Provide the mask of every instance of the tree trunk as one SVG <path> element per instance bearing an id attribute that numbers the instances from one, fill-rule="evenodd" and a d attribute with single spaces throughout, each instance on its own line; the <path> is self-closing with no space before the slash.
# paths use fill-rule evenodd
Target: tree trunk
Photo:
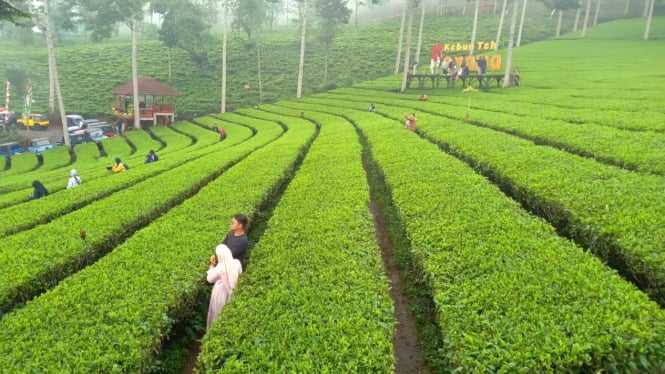
<path id="1" fill-rule="evenodd" d="M 575 32 L 578 30 L 578 26 L 581 10 L 581 8 L 577 8 L 575 19 L 573 27 L 573 32 Z"/>
<path id="2" fill-rule="evenodd" d="M 137 59 L 138 51 L 138 44 L 139 22 L 136 18 L 136 16 L 133 16 L 131 21 L 132 37 L 132 50 L 131 54 L 132 76 L 133 97 L 134 117 L 134 129 L 140 129 L 140 115 L 139 98 L 138 75 L 138 63 Z"/>
<path id="3" fill-rule="evenodd" d="M 556 29 L 556 37 L 558 37 L 560 36 L 562 20 L 562 10 L 559 10 L 558 13 L 558 17 Z"/>
<path id="4" fill-rule="evenodd" d="M 55 110 L 55 87 L 53 67 L 49 64 L 49 68 L 48 66 L 49 74 L 49 113 L 53 113 Z M 47 12 L 45 8 L 44 13 L 46 17 Z M 47 23 L 51 22 L 49 20 L 45 20 L 46 24 Z M 52 56 L 48 56 L 50 62 L 51 57 Z M 47 7 L 46 3 L 44 6 Z M 48 50 L 48 46 L 47 44 L 47 48 Z"/>
<path id="5" fill-rule="evenodd" d="M 222 74 L 221 103 L 221 107 L 220 112 L 225 114 L 226 110 L 226 103 L 227 69 L 227 32 L 228 28 L 227 26 L 228 20 L 228 16 L 227 6 L 224 2 L 223 7 L 223 16 L 224 20 L 223 31 L 222 54 Z"/>
<path id="6" fill-rule="evenodd" d="M 587 26 L 590 14 L 590 12 L 591 0 L 587 0 L 587 4 L 585 13 L 585 17 L 584 22 L 582 26 L 582 37 L 584 38 L 586 34 Z"/>
<path id="7" fill-rule="evenodd" d="M 425 1 L 421 0 L 420 4 L 421 10 L 421 15 L 420 19 L 419 32 L 417 46 L 415 57 L 415 61 L 419 63 L 420 63 L 421 59 L 420 57 L 422 42 L 423 27 L 425 15 Z"/>
<path id="8" fill-rule="evenodd" d="M 645 18 L 647 18 L 650 5 L 653 1 L 654 0 L 645 0 L 644 8 L 642 17 Z"/>
<path id="9" fill-rule="evenodd" d="M 328 73 L 329 53 L 329 43 L 325 43 L 324 48 L 324 63 L 323 80 L 324 84 L 328 79 Z"/>
<path id="10" fill-rule="evenodd" d="M 412 33 L 412 27 L 414 15 L 414 9 L 409 8 L 408 11 L 409 12 L 407 28 L 406 49 L 404 58 L 403 77 L 402 76 L 401 90 L 402 92 L 406 90 L 407 78 L 409 70 L 410 60 L 411 39 Z"/>
<path id="11" fill-rule="evenodd" d="M 650 27 L 652 19 L 655 0 L 651 0 L 647 18 L 646 26 L 644 35 L 644 39 L 648 41 L 649 37 Z"/>
<path id="12" fill-rule="evenodd" d="M 629 10 L 630 2 L 630 0 L 626 0 L 624 11 L 624 15 L 627 15 Z"/>
<path id="13" fill-rule="evenodd" d="M 506 64 L 504 76 L 503 87 L 504 89 L 510 85 L 510 80 L 512 60 L 513 44 L 514 40 L 516 23 L 517 17 L 517 7 L 519 4 L 519 0 L 513 0 L 513 11 L 510 30 L 509 43 L 507 53 Z"/>
<path id="14" fill-rule="evenodd" d="M 172 58 L 171 60 L 172 53 L 172 49 L 170 46 L 167 50 L 168 66 L 168 79 L 170 80 L 172 77 Z"/>
<path id="15" fill-rule="evenodd" d="M 600 8 L 601 0 L 597 0 L 597 1 L 594 18 L 593 23 L 594 28 L 597 24 L 598 17 Z"/>
<path id="16" fill-rule="evenodd" d="M 52 32 L 49 15 L 49 0 L 44 0 L 45 35 L 48 52 L 49 64 L 49 71 L 51 72 L 55 93 L 57 97 L 58 105 L 63 132 L 63 136 L 65 140 L 65 145 L 69 147 L 70 145 L 70 140 L 68 135 L 66 115 L 62 94 L 59 82 L 57 67 L 57 63 L 54 49 Z"/>
<path id="17" fill-rule="evenodd" d="M 358 16 L 359 0 L 355 0 L 355 15 L 354 13 L 355 21 L 355 26 L 357 29 L 358 25 Z"/>
<path id="18" fill-rule="evenodd" d="M 307 0 L 303 0 L 300 6 L 301 33 L 301 38 L 300 53 L 298 73 L 297 92 L 296 97 L 301 99 L 302 93 L 302 89 L 304 70 L 305 43 L 306 41 L 306 24 Z"/>
<path id="19" fill-rule="evenodd" d="M 523 26 L 525 18 L 526 9 L 527 5 L 527 0 L 522 0 L 524 1 L 522 11 L 520 22 L 518 35 L 517 38 L 516 47 L 519 47 L 521 44 L 521 39 L 523 30 Z"/>
<path id="20" fill-rule="evenodd" d="M 507 4 L 507 0 L 503 0 L 503 3 L 500 18 L 497 34 L 495 51 L 499 49 L 500 41 L 505 15 Z"/>
<path id="21" fill-rule="evenodd" d="M 480 4 L 480 0 L 476 0 L 475 3 L 474 18 L 472 31 L 471 40 L 471 44 L 472 48 L 469 51 L 469 55 L 472 56 L 474 52 L 475 40 L 476 38 L 477 24 Z"/>
<path id="22" fill-rule="evenodd" d="M 405 22 L 407 9 L 407 5 L 405 5 L 402 15 L 400 30 L 397 47 L 397 53 L 394 72 L 394 75 L 398 75 L 401 58 L 401 51 L 403 40 L 403 35 L 405 26 Z"/>
<path id="23" fill-rule="evenodd" d="M 260 51 L 261 47 L 260 42 L 260 32 L 257 32 L 256 38 L 257 46 L 257 54 L 258 76 L 258 82 L 259 90 L 258 104 L 262 103 L 263 96 L 262 87 L 262 73 L 261 56 Z"/>

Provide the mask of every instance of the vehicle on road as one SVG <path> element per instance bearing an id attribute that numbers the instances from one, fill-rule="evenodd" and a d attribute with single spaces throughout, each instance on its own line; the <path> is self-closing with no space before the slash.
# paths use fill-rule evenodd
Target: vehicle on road
<path id="1" fill-rule="evenodd" d="M 38 138 L 31 140 L 29 144 L 29 151 L 34 153 L 41 152 L 42 152 L 46 150 L 54 148 L 54 146 L 49 142 L 51 141 L 47 138 Z"/>
<path id="2" fill-rule="evenodd" d="M 98 119 L 86 119 L 84 120 L 83 120 L 80 126 L 80 129 L 87 129 L 90 124 L 102 122 Z"/>
<path id="3" fill-rule="evenodd" d="M 27 120 L 22 117 L 17 119 L 17 123 L 19 126 L 24 128 L 27 127 L 41 130 L 42 129 L 47 129 L 50 124 L 47 116 L 42 114 L 27 114 Z"/>
<path id="4" fill-rule="evenodd" d="M 104 134 L 104 131 L 100 128 L 93 128 L 95 127 L 83 130 L 85 133 L 88 141 L 99 142 L 104 139 L 108 138 L 109 137 Z"/>
<path id="5" fill-rule="evenodd" d="M 85 134 L 85 130 L 77 130 L 68 133 L 70 142 L 70 146 L 72 147 L 79 144 L 83 144 L 88 142 L 88 138 L 86 132 Z M 57 141 L 56 145 L 61 146 L 65 145 L 64 136 L 61 140 Z"/>
<path id="6" fill-rule="evenodd" d="M 12 142 L 8 143 L 0 144 L 0 155 L 5 156 L 11 156 L 25 152 L 21 145 L 17 142 Z"/>
<path id="7" fill-rule="evenodd" d="M 93 123 L 88 125 L 87 129 L 101 129 L 103 132 L 107 137 L 111 137 L 115 136 L 115 132 L 113 130 L 112 126 L 106 122 L 96 122 L 98 123 Z"/>
<path id="8" fill-rule="evenodd" d="M 82 116 L 74 114 L 70 114 L 72 115 L 66 115 L 67 127 L 69 132 L 77 130 L 80 130 L 84 120 Z"/>

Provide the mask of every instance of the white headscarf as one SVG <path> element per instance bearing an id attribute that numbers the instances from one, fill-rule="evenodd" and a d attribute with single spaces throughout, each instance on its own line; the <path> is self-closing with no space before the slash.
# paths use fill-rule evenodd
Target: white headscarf
<path id="1" fill-rule="evenodd" d="M 229 293 L 236 288 L 239 276 L 242 272 L 242 267 L 239 260 L 233 259 L 232 254 L 229 248 L 225 244 L 221 244 L 216 247 L 216 253 L 218 262 L 217 266 L 224 266 L 225 271 L 221 273 L 225 286 L 229 287 Z"/>
<path id="2" fill-rule="evenodd" d="M 76 169 L 71 169 L 70 174 L 71 177 L 75 177 L 77 176 L 77 172 Z"/>

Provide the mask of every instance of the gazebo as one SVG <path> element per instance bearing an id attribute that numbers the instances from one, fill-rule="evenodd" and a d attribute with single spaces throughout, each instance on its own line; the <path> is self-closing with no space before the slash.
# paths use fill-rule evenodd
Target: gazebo
<path id="1" fill-rule="evenodd" d="M 140 121 L 152 121 L 153 125 L 160 123 L 167 124 L 175 121 L 175 114 L 173 102 L 173 97 L 182 95 L 168 86 L 150 77 L 139 77 L 138 80 L 139 111 Z M 133 109 L 133 85 L 131 81 L 115 88 L 110 92 L 117 96 L 117 108 L 121 108 L 128 115 L 124 118 L 133 119 L 135 111 Z"/>

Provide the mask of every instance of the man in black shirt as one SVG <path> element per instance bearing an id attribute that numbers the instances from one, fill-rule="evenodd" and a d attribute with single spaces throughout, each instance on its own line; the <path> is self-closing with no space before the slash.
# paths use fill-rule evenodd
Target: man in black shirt
<path id="1" fill-rule="evenodd" d="M 226 245 L 231 251 L 234 259 L 238 259 L 241 263 L 244 271 L 245 269 L 245 256 L 248 246 L 248 239 L 244 229 L 248 223 L 248 218 L 242 214 L 238 213 L 233 216 L 230 226 L 231 231 L 227 234 L 222 243 Z"/>

